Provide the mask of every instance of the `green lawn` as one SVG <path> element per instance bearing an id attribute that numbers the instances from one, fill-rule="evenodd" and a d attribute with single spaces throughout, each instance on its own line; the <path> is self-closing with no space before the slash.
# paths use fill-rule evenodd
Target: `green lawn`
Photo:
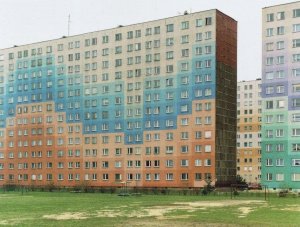
<path id="1" fill-rule="evenodd" d="M 139 226 L 218 226 L 300 226 L 300 198 L 287 197 L 283 198 L 279 198 L 274 195 L 270 195 L 268 201 L 264 201 L 264 197 L 246 196 L 241 195 L 230 200 L 230 196 L 174 195 L 149 195 L 120 197 L 115 194 L 89 193 L 51 192 L 27 192 L 22 195 L 20 192 L 0 192 L 0 225 L 23 226 Z"/>

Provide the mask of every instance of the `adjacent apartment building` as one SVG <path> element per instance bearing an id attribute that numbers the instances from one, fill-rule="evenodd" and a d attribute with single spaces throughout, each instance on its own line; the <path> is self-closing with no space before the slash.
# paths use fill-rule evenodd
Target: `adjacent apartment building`
<path id="1" fill-rule="evenodd" d="M 259 184 L 261 179 L 261 124 L 262 118 L 261 83 L 261 79 L 257 79 L 255 80 L 238 82 L 237 93 L 237 175 L 240 175 L 244 180 L 251 185 Z"/>
<path id="2" fill-rule="evenodd" d="M 262 22 L 262 45 L 263 49 L 262 64 L 262 93 L 263 107 L 262 116 L 263 120 L 262 127 L 262 182 L 270 188 L 279 189 L 279 188 L 300 189 L 300 1 L 297 2 L 268 7 L 263 9 Z"/>
<path id="3" fill-rule="evenodd" d="M 202 187 L 207 181 L 222 185 L 234 181 L 236 173 L 236 116 L 237 22 L 216 9 L 125 26 L 47 41 L 14 47 L 0 50 L 0 185 L 10 183 L 44 185 L 51 183 L 62 186 L 73 186 L 86 181 L 92 186 L 120 186 L 120 182 L 127 182 L 130 186 L 141 187 Z"/>

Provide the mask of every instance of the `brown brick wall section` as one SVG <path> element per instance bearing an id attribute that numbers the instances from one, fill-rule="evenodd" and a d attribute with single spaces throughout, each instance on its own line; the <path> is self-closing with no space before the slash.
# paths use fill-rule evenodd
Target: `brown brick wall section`
<path id="1" fill-rule="evenodd" d="M 216 56 L 217 60 L 216 71 L 217 69 L 216 78 L 216 127 L 216 170 L 217 184 L 220 185 L 229 184 L 235 180 L 236 170 L 236 97 L 237 89 L 236 91 L 237 83 L 237 22 L 219 11 L 217 11 L 216 20 L 217 25 L 216 26 Z"/>

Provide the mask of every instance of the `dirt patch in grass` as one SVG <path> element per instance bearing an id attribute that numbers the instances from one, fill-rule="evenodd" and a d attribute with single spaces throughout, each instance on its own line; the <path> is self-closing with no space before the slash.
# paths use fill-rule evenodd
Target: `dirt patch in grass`
<path id="1" fill-rule="evenodd" d="M 300 205 L 291 205 L 285 208 L 280 209 L 280 210 L 289 211 L 293 211 L 300 212 Z"/>
<path id="2" fill-rule="evenodd" d="M 191 202 L 175 203 L 173 204 L 180 205 L 187 205 L 192 208 L 205 207 L 209 208 L 210 207 L 217 207 L 234 206 L 241 205 L 256 204 L 260 204 L 265 203 L 265 201 L 253 200 L 226 200 L 222 201 L 218 201 L 216 202 L 210 201 L 203 201 Z"/>
<path id="3" fill-rule="evenodd" d="M 178 222 L 171 220 L 157 220 L 153 219 L 155 220 L 148 220 L 150 221 L 144 220 L 131 220 L 121 224 L 115 226 L 118 227 L 128 226 L 135 227 L 145 226 L 150 227 L 171 227 L 169 226 L 176 227 L 183 227 L 181 226 L 188 227 L 241 227 L 241 225 L 232 224 L 212 223 L 208 223 L 190 222 L 178 221 Z"/>
<path id="4" fill-rule="evenodd" d="M 109 209 L 98 211 L 96 217 L 127 217 L 131 218 L 134 217 L 139 218 L 150 217 L 154 217 L 159 220 L 166 219 L 176 219 L 181 218 L 179 219 L 189 218 L 194 215 L 183 214 L 174 216 L 168 215 L 179 210 L 184 211 L 190 213 L 200 210 L 206 210 L 207 208 L 220 207 L 233 206 L 255 204 L 261 204 L 265 203 L 264 201 L 252 200 L 241 200 L 237 201 L 233 200 L 225 200 L 223 201 L 213 202 L 209 201 L 209 202 L 205 201 L 191 202 L 178 202 L 168 206 L 154 206 L 150 208 L 143 208 L 130 212 L 118 209 L 118 210 Z M 239 216 L 244 217 L 250 212 L 253 211 L 251 207 L 242 207 L 238 209 L 242 214 Z"/>
<path id="5" fill-rule="evenodd" d="M 254 210 L 250 207 L 239 207 L 238 209 L 242 214 L 237 217 L 241 218 L 246 217 L 249 213 L 253 211 Z"/>
<path id="6" fill-rule="evenodd" d="M 19 225 L 23 222 L 27 220 L 30 220 L 30 218 L 17 218 L 15 219 L 10 219 L 4 220 L 0 220 L 0 227 L 1 225 L 6 226 L 10 226 Z"/>
<path id="7" fill-rule="evenodd" d="M 7 220 L 1 220 L 0 223 L 0 225 L 9 225 L 9 221 Z"/>
<path id="8" fill-rule="evenodd" d="M 208 201 L 186 202 L 179 202 L 173 203 L 167 206 L 156 206 L 144 208 L 142 207 L 135 210 L 135 205 L 131 206 L 121 206 L 117 208 L 112 209 L 104 208 L 103 210 L 99 210 L 94 213 L 68 212 L 60 214 L 44 215 L 43 218 L 50 219 L 60 220 L 79 219 L 85 219 L 93 217 L 113 218 L 117 217 L 138 218 L 138 219 L 143 218 L 152 217 L 156 219 L 161 221 L 165 220 L 186 219 L 194 216 L 192 213 L 196 211 L 205 211 L 209 208 L 218 207 L 234 206 L 256 204 L 261 204 L 265 203 L 264 201 L 252 200 L 226 200 L 222 201 Z M 241 213 L 239 217 L 245 217 L 249 212 L 253 211 L 253 208 L 249 207 L 241 207 L 237 209 Z M 182 214 L 178 214 L 177 210 L 178 211 L 183 211 Z M 173 212 L 176 212 L 176 215 L 172 215 Z M 156 226 L 162 226 L 160 225 L 153 225 Z M 152 226 L 151 224 L 146 226 Z"/>
<path id="9" fill-rule="evenodd" d="M 72 219 L 74 220 L 85 219 L 89 218 L 85 213 L 75 212 L 73 213 L 69 212 L 65 212 L 67 213 L 57 214 L 47 215 L 43 215 L 43 218 L 49 219 L 60 220 L 68 220 Z"/>
<path id="10" fill-rule="evenodd" d="M 0 194 L 0 199 L 15 199 L 16 197 L 17 196 L 6 194 Z M 27 197 L 25 198 L 32 197 L 34 196 L 26 195 L 22 195 L 22 197 Z"/>

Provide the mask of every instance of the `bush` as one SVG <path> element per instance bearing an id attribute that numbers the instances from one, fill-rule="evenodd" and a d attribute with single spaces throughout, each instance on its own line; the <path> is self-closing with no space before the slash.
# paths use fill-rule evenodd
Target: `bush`
<path id="1" fill-rule="evenodd" d="M 111 187 L 110 189 L 110 193 L 113 194 L 116 192 L 116 188 L 115 187 Z"/>
<path id="2" fill-rule="evenodd" d="M 202 195 L 206 195 L 204 196 L 208 195 L 208 191 L 205 187 L 202 191 Z"/>
<path id="3" fill-rule="evenodd" d="M 56 188 L 56 187 L 53 181 L 49 182 L 46 186 L 46 190 L 50 192 L 53 192 Z"/>
<path id="4" fill-rule="evenodd" d="M 233 192 L 234 197 L 235 196 L 238 196 L 239 194 L 239 192 L 235 189 Z"/>

